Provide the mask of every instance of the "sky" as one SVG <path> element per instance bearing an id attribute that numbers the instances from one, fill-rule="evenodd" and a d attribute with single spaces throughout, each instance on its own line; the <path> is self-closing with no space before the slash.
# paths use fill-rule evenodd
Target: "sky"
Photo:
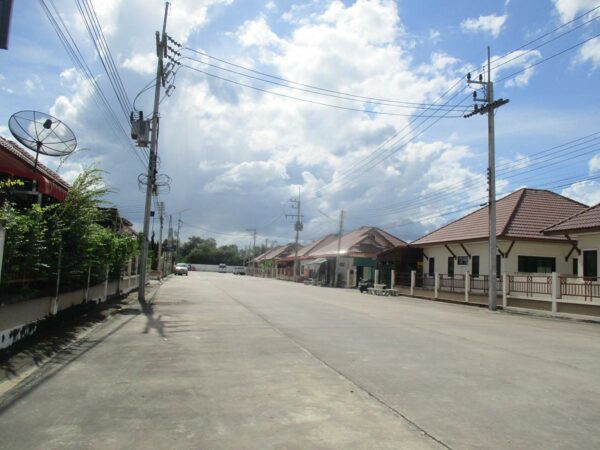
<path id="1" fill-rule="evenodd" d="M 235 243 L 243 247 L 251 243 L 249 229 L 257 229 L 257 241 L 283 244 L 294 239 L 291 199 L 300 196 L 304 227 L 299 239 L 306 243 L 338 229 L 340 210 L 344 210 L 344 231 L 364 225 L 378 226 L 408 242 L 486 203 L 486 171 L 488 164 L 488 125 L 486 116 L 462 117 L 473 108 L 472 93 L 476 88 L 480 99 L 485 96 L 478 85 L 467 85 L 465 74 L 480 75 L 490 46 L 495 97 L 511 100 L 495 112 L 495 138 L 498 198 L 521 187 L 550 189 L 586 204 L 600 203 L 600 156 L 598 110 L 600 63 L 600 8 L 599 0 L 489 0 L 484 2 L 435 0 L 278 1 L 270 0 L 172 0 L 167 21 L 167 33 L 182 46 L 170 83 L 175 86 L 160 104 L 159 172 L 170 176 L 172 184 L 159 195 L 175 227 L 180 217 L 182 239 L 193 235 L 216 238 L 220 244 Z M 110 201 L 141 229 L 145 196 L 137 178 L 144 171 L 144 150 L 134 147 L 127 137 L 128 125 L 78 7 L 92 3 L 128 98 L 148 116 L 153 104 L 152 82 L 156 71 L 155 32 L 162 24 L 165 3 L 153 0 L 16 0 L 8 50 L 0 50 L 0 135 L 10 138 L 8 118 L 19 110 L 36 110 L 52 114 L 66 123 L 78 137 L 79 149 L 60 165 L 60 174 L 71 182 L 83 168 L 92 165 L 104 170 L 106 183 L 112 190 Z M 45 13 L 44 5 L 68 30 L 113 112 L 114 118 L 103 109 L 89 82 L 78 72 Z M 59 168 L 59 159 L 43 159 L 52 168 Z"/>

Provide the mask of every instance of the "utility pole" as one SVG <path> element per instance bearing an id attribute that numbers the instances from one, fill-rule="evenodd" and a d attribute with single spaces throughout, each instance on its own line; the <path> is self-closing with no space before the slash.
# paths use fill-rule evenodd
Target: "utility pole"
<path id="1" fill-rule="evenodd" d="M 156 47 L 158 59 L 155 86 L 154 109 L 153 108 L 150 150 L 147 179 L 143 233 L 138 296 L 138 300 L 145 303 L 145 292 L 146 276 L 148 253 L 148 239 L 150 224 L 150 219 L 152 195 L 155 191 L 156 165 L 158 130 L 158 116 L 163 75 L 163 58 L 166 54 L 167 50 L 167 41 L 166 28 L 169 4 L 170 3 L 166 2 L 163 22 L 162 33 L 156 32 Z"/>
<path id="2" fill-rule="evenodd" d="M 495 182 L 495 137 L 494 120 L 495 110 L 510 101 L 507 99 L 502 99 L 494 100 L 493 82 L 491 80 L 491 65 L 490 48 L 488 45 L 487 52 L 488 56 L 487 73 L 487 81 L 483 81 L 483 77 L 480 73 L 478 81 L 471 79 L 471 74 L 467 74 L 467 80 L 468 84 L 482 85 L 484 92 L 484 98 L 478 99 L 476 90 L 473 94 L 473 99 L 475 103 L 473 111 L 463 116 L 466 118 L 471 117 L 476 114 L 482 115 L 487 113 L 488 117 L 488 193 L 489 231 L 488 294 L 489 309 L 495 311 L 497 308 L 497 291 L 496 286 L 497 274 L 496 255 L 497 251 L 496 234 L 496 205 Z M 480 108 L 477 102 L 484 103 Z"/>
<path id="3" fill-rule="evenodd" d="M 256 240 L 256 236 L 257 232 L 256 228 L 252 228 L 254 229 L 247 229 L 245 230 L 252 233 L 252 250 L 251 257 L 248 257 L 248 261 L 247 263 L 250 271 L 250 266 L 252 266 L 252 271 L 254 271 L 254 266 L 255 268 L 253 261 L 256 256 L 255 254 Z M 254 275 L 254 272 L 251 273 Z"/>
<path id="4" fill-rule="evenodd" d="M 180 232 L 181 226 L 183 222 L 181 219 L 181 213 L 179 213 L 178 223 L 177 227 L 176 238 L 176 251 L 175 253 L 177 258 L 179 258 L 180 235 Z"/>
<path id="5" fill-rule="evenodd" d="M 173 234 L 172 219 L 172 215 L 169 215 L 169 222 L 167 238 L 167 245 L 169 253 L 169 273 L 172 269 L 173 265 Z"/>
<path id="6" fill-rule="evenodd" d="M 334 276 L 332 287 L 336 287 L 337 277 L 340 265 L 340 260 L 341 244 L 343 229 L 344 216 L 344 212 L 342 209 L 340 212 L 340 219 L 338 237 L 338 244 L 336 258 Z"/>
<path id="7" fill-rule="evenodd" d="M 162 279 L 163 275 L 163 263 L 162 259 L 163 259 L 162 251 L 163 233 L 164 211 L 164 202 L 160 201 L 158 205 L 160 226 L 159 231 L 158 255 L 158 263 L 159 279 Z"/>
<path id="8" fill-rule="evenodd" d="M 297 199 L 292 198 L 290 201 L 292 205 L 292 209 L 296 209 L 296 215 L 286 215 L 286 217 L 295 217 L 294 228 L 296 232 L 295 237 L 295 251 L 293 272 L 293 280 L 296 282 L 299 274 L 298 253 L 299 232 L 303 230 L 303 226 L 302 219 L 301 210 L 300 187 L 299 192 Z"/>

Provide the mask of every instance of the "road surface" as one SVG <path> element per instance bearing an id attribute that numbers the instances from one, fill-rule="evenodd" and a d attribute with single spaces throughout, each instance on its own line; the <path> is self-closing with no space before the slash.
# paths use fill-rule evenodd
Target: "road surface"
<path id="1" fill-rule="evenodd" d="M 298 285 L 293 283 L 224 274 L 191 272 L 189 277 L 172 278 L 163 285 L 150 309 L 132 305 L 93 331 L 86 339 L 64 352 L 0 400 L 0 449 L 156 448 L 235 449 L 404 449 L 437 448 L 470 449 L 537 449 L 600 448 L 600 324 L 530 317 L 415 299 L 366 296 L 353 291 Z"/>

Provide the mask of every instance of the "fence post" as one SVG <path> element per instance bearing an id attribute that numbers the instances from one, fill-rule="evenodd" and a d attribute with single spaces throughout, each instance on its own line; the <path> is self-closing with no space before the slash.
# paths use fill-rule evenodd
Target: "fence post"
<path id="1" fill-rule="evenodd" d="M 1 282 L 2 266 L 3 256 L 5 241 L 5 230 L 0 224 L 0 280 Z"/>
<path id="2" fill-rule="evenodd" d="M 56 315 L 58 311 L 58 306 L 60 287 L 61 270 L 62 260 L 62 239 L 59 245 L 58 259 L 57 268 L 56 291 L 55 296 L 51 303 L 50 315 Z"/>
<path id="3" fill-rule="evenodd" d="M 435 272 L 434 275 L 434 298 L 436 299 L 438 298 L 439 282 L 439 273 Z"/>
<path id="4" fill-rule="evenodd" d="M 464 276 L 465 276 L 464 284 L 465 298 L 465 302 L 469 302 L 470 281 L 470 279 L 469 272 L 467 271 Z"/>
<path id="5" fill-rule="evenodd" d="M 395 279 L 395 270 L 392 269 L 391 272 L 391 278 L 390 285 L 390 289 L 393 289 L 395 285 L 396 280 Z"/>
<path id="6" fill-rule="evenodd" d="M 557 311 L 557 303 L 558 287 L 559 289 L 558 282 L 558 277 L 556 272 L 552 272 L 551 283 L 551 289 L 552 309 L 552 313 L 556 313 Z"/>
<path id="7" fill-rule="evenodd" d="M 91 277 L 91 264 L 90 262 L 88 269 L 87 283 L 85 297 L 85 302 L 88 302 L 89 300 L 90 279 Z"/>
<path id="8" fill-rule="evenodd" d="M 506 308 L 507 306 L 508 284 L 508 277 L 505 271 L 502 275 L 502 302 L 503 308 Z"/>
<path id="9" fill-rule="evenodd" d="M 416 283 L 416 272 L 415 270 L 411 270 L 410 275 L 410 295 L 413 296 L 414 294 L 414 290 Z"/>

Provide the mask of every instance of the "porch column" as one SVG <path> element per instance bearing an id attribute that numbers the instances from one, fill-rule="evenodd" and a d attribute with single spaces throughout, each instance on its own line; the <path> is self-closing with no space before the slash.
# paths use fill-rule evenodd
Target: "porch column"
<path id="1" fill-rule="evenodd" d="M 393 289 L 395 285 L 395 271 L 393 268 L 391 271 L 391 278 L 390 285 L 390 289 Z"/>
<path id="2" fill-rule="evenodd" d="M 502 273 L 502 298 L 503 308 L 506 308 L 507 306 L 508 284 L 508 277 L 506 273 L 504 273 L 506 272 Z"/>
<path id="3" fill-rule="evenodd" d="M 435 272 L 434 275 L 434 298 L 438 299 L 439 281 L 439 273 Z"/>
<path id="4" fill-rule="evenodd" d="M 410 295 L 413 296 L 414 294 L 414 290 L 416 283 L 416 272 L 415 270 L 411 270 L 410 275 Z"/>
<path id="5" fill-rule="evenodd" d="M 552 309 L 552 313 L 556 313 L 557 311 L 557 302 L 558 294 L 560 287 L 558 284 L 558 277 L 556 272 L 552 272 L 551 283 L 551 293 Z"/>
<path id="6" fill-rule="evenodd" d="M 379 284 L 379 270 L 377 269 L 375 269 L 374 274 L 374 284 Z"/>
<path id="7" fill-rule="evenodd" d="M 351 271 L 351 269 L 349 267 L 346 271 L 346 287 L 349 288 L 352 286 L 351 282 L 352 282 L 350 273 Z"/>
<path id="8" fill-rule="evenodd" d="M 464 276 L 465 276 L 464 288 L 465 292 L 465 302 L 469 302 L 470 282 L 470 275 L 468 271 L 467 271 Z"/>

